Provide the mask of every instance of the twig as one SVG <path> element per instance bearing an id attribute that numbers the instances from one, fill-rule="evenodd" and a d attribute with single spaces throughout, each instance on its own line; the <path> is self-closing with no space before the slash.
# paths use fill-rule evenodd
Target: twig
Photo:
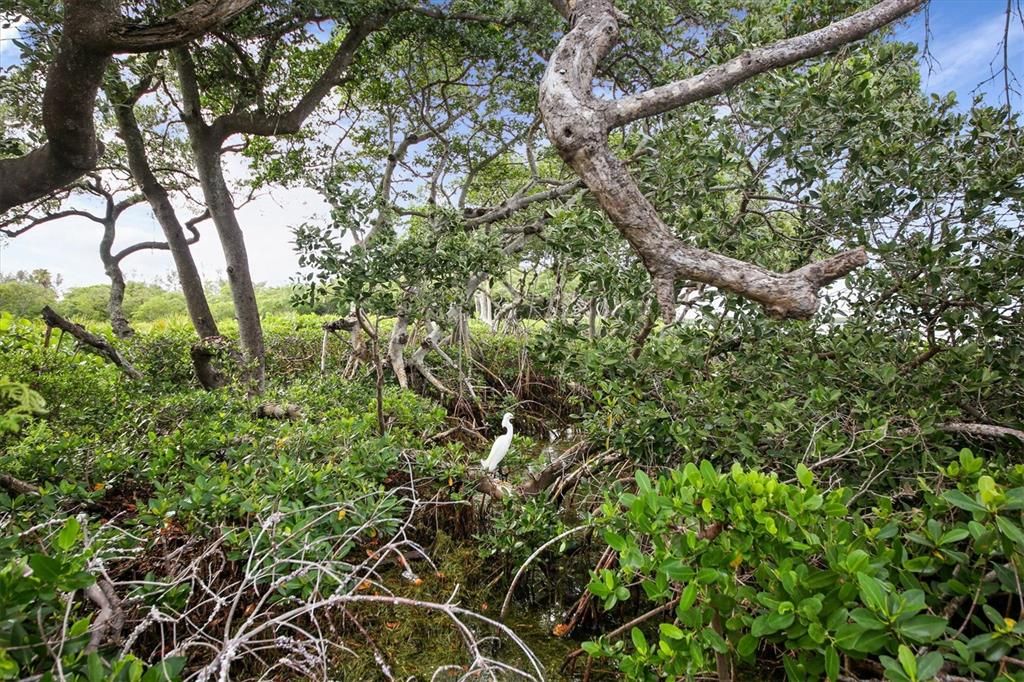
<path id="1" fill-rule="evenodd" d="M 636 626 L 662 613 L 675 607 L 681 598 L 676 597 L 671 600 L 645 613 L 622 625 L 608 633 L 601 635 L 607 639 L 613 639 Z M 563 669 L 572 660 L 586 652 L 581 648 L 574 651 L 567 656 Z"/>
<path id="2" fill-rule="evenodd" d="M 568 536 L 576 532 L 589 528 L 589 525 L 582 525 L 571 529 L 560 534 L 543 544 L 534 551 L 519 568 L 512 581 L 503 602 L 500 614 L 501 619 L 505 618 L 515 589 L 519 580 L 524 573 L 529 564 L 541 554 L 548 547 Z"/>

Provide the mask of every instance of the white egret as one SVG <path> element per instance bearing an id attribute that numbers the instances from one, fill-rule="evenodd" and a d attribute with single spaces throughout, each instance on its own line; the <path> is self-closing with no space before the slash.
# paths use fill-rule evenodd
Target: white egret
<path id="1" fill-rule="evenodd" d="M 481 460 L 481 464 L 483 469 L 488 472 L 495 472 L 508 451 L 513 437 L 512 413 L 505 413 L 502 422 L 502 426 L 506 429 L 505 433 L 497 438 L 492 446 L 489 455 L 485 460 Z"/>

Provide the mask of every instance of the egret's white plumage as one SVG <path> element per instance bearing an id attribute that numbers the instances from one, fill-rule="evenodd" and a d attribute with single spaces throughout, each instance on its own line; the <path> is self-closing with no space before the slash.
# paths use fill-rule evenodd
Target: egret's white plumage
<path id="1" fill-rule="evenodd" d="M 508 451 L 513 437 L 512 414 L 508 413 L 503 415 L 502 426 L 506 429 L 505 433 L 497 438 L 492 446 L 489 455 L 486 459 L 481 461 L 482 468 L 486 471 L 491 472 L 495 472 Z"/>

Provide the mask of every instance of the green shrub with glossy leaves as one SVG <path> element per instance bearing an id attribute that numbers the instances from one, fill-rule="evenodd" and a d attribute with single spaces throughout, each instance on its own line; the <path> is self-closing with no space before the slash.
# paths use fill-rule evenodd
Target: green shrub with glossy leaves
<path id="1" fill-rule="evenodd" d="M 613 658 L 630 680 L 693 675 L 713 667 L 716 656 L 748 666 L 778 664 L 789 680 L 839 679 L 844 661 L 854 670 L 884 669 L 886 678 L 899 682 L 932 680 L 942 669 L 978 679 L 1021 679 L 1024 672 L 1007 664 L 1006 657 L 1019 659 L 1024 649 L 1024 623 L 1020 619 L 1020 568 L 1024 559 L 1024 467 L 992 468 L 966 450 L 941 472 L 945 478 L 937 490 L 924 482 L 904 504 L 880 500 L 876 508 L 861 513 L 849 507 L 850 490 L 820 491 L 810 470 L 799 464 L 793 482 L 736 465 L 721 475 L 710 463 L 689 464 L 655 480 L 638 471 L 635 491 L 623 492 L 603 505 L 600 523 L 607 543 L 619 553 L 618 567 L 594 574 L 588 587 L 608 611 L 640 594 L 649 606 L 672 605 L 664 616 L 631 629 L 631 644 L 600 640 L 583 645 L 590 654 Z"/>

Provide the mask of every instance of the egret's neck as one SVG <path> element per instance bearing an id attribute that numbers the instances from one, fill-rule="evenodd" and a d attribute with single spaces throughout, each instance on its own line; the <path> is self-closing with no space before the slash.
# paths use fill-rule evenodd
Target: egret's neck
<path id="1" fill-rule="evenodd" d="M 506 435 L 512 435 L 513 431 L 513 426 L 511 422 L 511 421 L 505 423 L 506 433 Z"/>

